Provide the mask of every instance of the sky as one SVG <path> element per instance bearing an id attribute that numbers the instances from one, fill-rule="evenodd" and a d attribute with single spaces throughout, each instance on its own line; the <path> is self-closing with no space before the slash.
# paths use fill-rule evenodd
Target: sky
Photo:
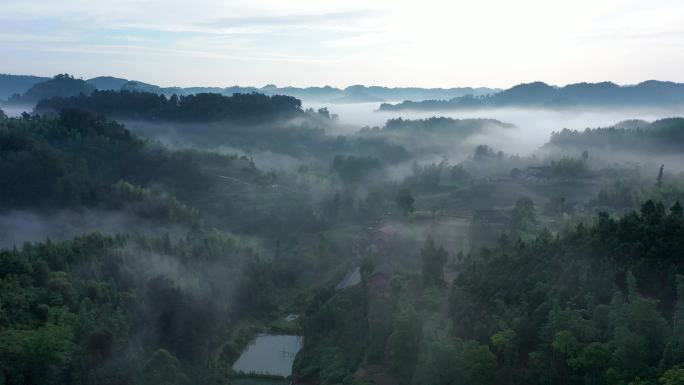
<path id="1" fill-rule="evenodd" d="M 444 87 L 470 86 L 505 87 L 537 80 L 557 85 L 579 82 L 613 81 L 625 85 L 651 79 L 684 82 L 684 0 L 420 0 L 144 0 L 0 0 L 0 73 L 50 75 L 67 72 L 83 79 L 107 74 L 166 86 L 262 86 L 267 84 L 302 86 L 329 85 L 343 87 L 355 84 L 394 86 Z"/>

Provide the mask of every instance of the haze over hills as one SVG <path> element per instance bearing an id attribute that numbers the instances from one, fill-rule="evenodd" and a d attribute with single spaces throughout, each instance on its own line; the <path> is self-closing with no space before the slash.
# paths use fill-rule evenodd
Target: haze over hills
<path id="1" fill-rule="evenodd" d="M 92 85 L 81 79 L 77 79 L 67 74 L 60 74 L 50 79 L 36 83 L 22 94 L 14 93 L 6 103 L 10 105 L 34 106 L 39 100 L 55 97 L 63 97 L 76 96 L 81 94 L 88 95 L 97 89 Z"/>
<path id="2" fill-rule="evenodd" d="M 684 0 L 543 1 L 533 0 L 450 1 L 88 0 L 1 0 L 0 77 L 0 385 L 684 385 L 684 53 Z"/>
<path id="3" fill-rule="evenodd" d="M 469 95 L 479 96 L 499 92 L 499 89 L 483 87 L 475 88 L 469 87 L 439 88 L 401 87 L 396 88 L 376 86 L 353 85 L 343 89 L 329 86 L 317 87 L 280 87 L 270 84 L 263 87 L 240 86 L 222 87 L 161 87 L 153 84 L 109 76 L 100 76 L 83 81 L 96 89 L 101 90 L 121 90 L 147 92 L 168 95 L 186 95 L 202 93 L 217 93 L 229 96 L 235 93 L 262 93 L 268 95 L 286 95 L 309 101 L 333 103 L 352 103 L 394 101 L 401 100 L 420 100 L 440 98 L 451 98 Z M 16 94 L 23 95 L 39 83 L 50 81 L 50 78 L 19 75 L 0 74 L 0 99 L 7 99 Z M 41 99 L 56 96 L 68 96 L 77 95 L 80 86 L 76 85 L 78 79 L 74 79 L 72 91 L 65 95 L 64 91 L 42 92 L 31 91 L 32 94 L 40 93 Z M 28 101 L 36 102 L 35 97 L 31 96 L 22 98 L 13 98 L 13 103 Z"/>
<path id="4" fill-rule="evenodd" d="M 470 110 L 514 107 L 550 109 L 624 107 L 638 106 L 668 108 L 684 106 L 684 84 L 666 81 L 648 80 L 635 85 L 619 85 L 611 82 L 570 84 L 562 87 L 553 86 L 542 82 L 525 83 L 503 90 L 482 87 L 436 88 L 402 87 L 395 88 L 376 86 L 353 85 L 342 89 L 328 86 L 320 87 L 279 87 L 271 84 L 261 87 L 162 87 L 152 84 L 108 76 L 103 76 L 85 80 L 74 78 L 65 74 L 51 79 L 38 77 L 14 75 L 0 75 L 0 94 L 8 98 L 6 105 L 33 107 L 39 100 L 60 97 L 76 96 L 82 93 L 88 95 L 95 90 L 101 90 L 146 92 L 169 96 L 174 94 L 179 96 L 206 93 L 214 93 L 228 96 L 238 93 L 261 93 L 267 95 L 283 95 L 295 97 L 305 102 L 334 104 L 381 103 L 379 111 L 400 111 L 405 110 L 428 111 Z M 405 100 L 395 104 L 387 103 L 395 100 Z"/>
<path id="5" fill-rule="evenodd" d="M 635 85 L 626 85 L 622 86 L 611 82 L 570 84 L 562 87 L 555 87 L 542 82 L 520 84 L 500 92 L 480 97 L 466 96 L 443 100 L 406 101 L 396 104 L 382 104 L 379 109 L 383 111 L 410 110 L 419 110 L 436 111 L 487 108 L 518 107 L 549 108 L 555 109 L 562 108 L 585 107 L 655 106 L 660 107 L 680 106 L 684 105 L 684 84 L 664 81 L 648 80 Z"/>
<path id="6" fill-rule="evenodd" d="M 637 348 L 651 379 L 670 375 L 684 359 L 679 340 L 667 334 L 682 304 L 674 293 L 684 293 L 684 265 L 682 251 L 684 184 L 684 119 L 630 120 L 585 131 L 562 129 L 568 119 L 551 121 L 541 149 L 518 153 L 500 145 L 531 132 L 483 113 L 481 117 L 393 117 L 376 126 L 351 126 L 325 108 L 305 108 L 297 97 L 277 94 L 277 86 L 262 87 L 266 92 L 166 94 L 154 86 L 106 76 L 86 81 L 63 75 L 36 84 L 13 100 L 38 100 L 32 114 L 0 118 L 0 298 L 0 376 L 7 384 L 229 384 L 265 379 L 236 366 L 254 340 L 266 336 L 304 336 L 282 376 L 271 371 L 267 380 L 291 380 L 296 384 L 481 385 L 562 383 L 570 363 L 584 362 L 577 371 L 633 379 L 642 373 L 630 358 L 596 360 Z M 555 96 L 557 89 L 536 82 L 473 101 L 493 98 L 523 107 Z M 602 100 L 601 86 L 568 86 L 583 100 Z M 544 110 L 518 108 L 531 120 L 544 120 Z M 351 87 L 351 95 L 369 97 L 374 87 Z M 578 375 L 569 385 L 597 385 Z M 572 346 L 572 357 L 562 358 L 558 347 Z M 648 335 L 650 346 L 634 336 Z M 540 368 L 527 357 L 549 364 Z M 454 364 L 438 366 L 443 357 Z M 258 358 L 264 366 L 275 359 Z M 600 385 L 626 385 L 624 381 Z"/>
<path id="7" fill-rule="evenodd" d="M 50 79 L 46 77 L 42 77 L 26 75 L 18 75 L 0 74 L 0 100 L 5 100 L 14 94 L 22 94 L 36 84 Z"/>

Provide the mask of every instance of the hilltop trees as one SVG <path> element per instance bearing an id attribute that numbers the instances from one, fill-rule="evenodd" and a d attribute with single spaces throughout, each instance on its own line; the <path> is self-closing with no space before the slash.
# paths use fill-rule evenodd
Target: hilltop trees
<path id="1" fill-rule="evenodd" d="M 14 95 L 8 99 L 8 104 L 15 104 L 20 105 L 24 104 L 35 105 L 38 101 L 55 97 L 73 97 L 81 95 L 85 96 L 89 95 L 95 91 L 95 87 L 89 84 L 85 81 L 81 79 L 76 79 L 72 76 L 68 74 L 58 74 L 51 79 L 41 82 L 35 84 L 22 95 Z"/>
<path id="2" fill-rule="evenodd" d="M 582 131 L 566 129 L 552 133 L 548 146 L 554 146 L 565 149 L 581 149 L 585 151 L 589 148 L 606 149 L 644 153 L 653 152 L 677 152 L 684 141 L 684 118 L 668 118 L 655 121 L 651 123 L 643 122 L 634 127 L 626 127 L 618 125 L 610 127 L 590 129 L 588 128 Z"/>
<path id="3" fill-rule="evenodd" d="M 36 105 L 35 112 L 39 114 L 54 113 L 67 108 L 78 108 L 110 117 L 156 121 L 168 121 L 183 122 L 242 121 L 264 122 L 279 118 L 292 118 L 302 115 L 301 101 L 292 97 L 279 95 L 269 96 L 256 93 L 227 96 L 209 93 L 205 93 L 167 97 L 161 94 L 145 92 L 119 91 L 104 90 L 68 97 L 56 97 L 43 99 Z"/>

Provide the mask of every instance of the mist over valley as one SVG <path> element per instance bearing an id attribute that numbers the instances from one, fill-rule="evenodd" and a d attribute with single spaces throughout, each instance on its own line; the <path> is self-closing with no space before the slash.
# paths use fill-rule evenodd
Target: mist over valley
<path id="1" fill-rule="evenodd" d="M 0 385 L 684 385 L 684 86 L 681 23 L 684 5 L 668 0 L 552 3 L 523 0 L 515 2 L 297 1 L 233 0 L 94 2 L 10 0 L 3 4 L 0 73 Z"/>

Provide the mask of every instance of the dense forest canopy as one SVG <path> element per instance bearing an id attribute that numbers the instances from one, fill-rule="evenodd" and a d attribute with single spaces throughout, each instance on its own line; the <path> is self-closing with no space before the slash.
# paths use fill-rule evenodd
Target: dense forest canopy
<path id="1" fill-rule="evenodd" d="M 247 94 L 234 94 L 230 96 L 206 93 L 184 96 L 172 95 L 168 98 L 163 95 L 146 92 L 114 91 L 95 91 L 89 95 L 81 95 L 64 98 L 56 97 L 39 102 L 35 108 L 35 112 L 39 114 L 53 113 L 66 108 L 77 108 L 109 116 L 127 119 L 136 119 L 158 121 L 197 122 L 255 120 L 269 121 L 278 118 L 292 118 L 302 115 L 301 102 L 293 97 L 279 95 L 269 96 L 255 93 Z"/>
<path id="2" fill-rule="evenodd" d="M 377 351 L 376 344 L 387 341 L 391 366 L 401 382 L 423 384 L 445 383 L 454 384 L 532 383 L 539 384 L 616 384 L 637 381 L 667 381 L 670 376 L 681 378 L 682 373 L 676 365 L 683 360 L 679 327 L 683 285 L 681 247 L 684 225 L 681 204 L 667 209 L 648 200 L 639 210 L 617 219 L 601 213 L 592 226 L 572 226 L 555 236 L 546 231 L 528 240 L 501 237 L 496 247 L 459 255 L 455 262 L 459 273 L 452 286 L 444 283 L 445 263 L 444 250 L 436 247 L 430 238 L 421 252 L 423 270 L 418 274 L 405 276 L 395 275 L 387 297 L 372 297 L 366 314 L 351 313 L 348 309 L 358 307 L 361 294 L 351 291 L 342 295 L 346 298 L 330 298 L 326 304 L 311 310 L 310 338 L 318 342 L 301 360 L 304 375 L 322 375 L 321 383 L 335 383 L 343 380 L 345 369 L 363 362 L 380 363 L 387 359 L 387 352 Z M 349 335 L 364 336 L 365 347 L 356 339 L 349 339 Z M 372 270 L 367 270 L 366 283 L 372 285 Z M 358 321 L 369 316 L 369 325 Z"/>

